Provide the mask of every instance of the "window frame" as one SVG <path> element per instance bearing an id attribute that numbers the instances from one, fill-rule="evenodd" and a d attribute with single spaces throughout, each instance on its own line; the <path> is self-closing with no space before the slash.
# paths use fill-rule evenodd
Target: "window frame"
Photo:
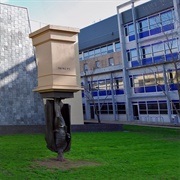
<path id="1" fill-rule="evenodd" d="M 152 49 L 151 45 L 146 45 L 148 46 L 142 46 L 140 49 L 141 55 L 141 59 L 152 58 Z"/>
<path id="2" fill-rule="evenodd" d="M 97 69 L 101 68 L 101 64 L 99 60 L 96 60 L 95 63 L 95 68 Z"/>
<path id="3" fill-rule="evenodd" d="M 105 79 L 103 80 L 98 80 L 98 83 L 99 91 L 106 91 L 107 90 L 106 87 L 106 80 Z M 101 82 L 105 82 L 103 83 L 101 85 Z M 104 87 L 104 88 L 103 89 L 103 87 Z"/>
<path id="4" fill-rule="evenodd" d="M 144 77 L 143 74 L 138 74 L 140 75 L 133 75 L 133 87 L 135 88 L 140 87 L 144 87 L 145 85 L 144 81 Z M 136 82 L 136 80 L 138 80 L 139 79 L 139 81 Z M 139 77 L 140 77 L 142 78 L 138 78 Z"/>
<path id="5" fill-rule="evenodd" d="M 83 68 L 85 73 L 86 72 L 88 71 L 88 63 L 84 63 Z"/>
<path id="6" fill-rule="evenodd" d="M 113 48 L 113 44 L 108 44 L 107 47 L 107 53 L 111 53 L 114 52 Z"/>
<path id="7" fill-rule="evenodd" d="M 172 8 L 171 10 L 160 13 L 160 15 L 161 25 L 164 26 L 174 23 L 174 20 Z M 170 18 L 166 18 L 165 15 L 163 19 L 163 15 L 169 14 L 170 12 L 171 14 Z"/>
<path id="8" fill-rule="evenodd" d="M 148 20 L 146 17 L 145 19 L 139 20 L 138 23 L 138 31 L 139 33 L 144 32 L 149 30 L 149 25 Z M 146 22 L 145 24 L 143 23 Z"/>
<path id="9" fill-rule="evenodd" d="M 148 19 L 149 23 L 149 28 L 150 30 L 154 29 L 159 28 L 161 27 L 161 23 L 160 14 L 156 14 L 152 16 L 151 15 Z"/>
<path id="10" fill-rule="evenodd" d="M 132 23 L 125 25 L 124 29 L 125 31 L 125 35 L 126 37 L 129 36 L 135 35 L 135 28 L 133 23 Z"/>
<path id="11" fill-rule="evenodd" d="M 110 66 L 114 66 L 114 59 L 115 58 L 111 57 L 109 58 L 108 59 L 108 65 Z"/>
<path id="12" fill-rule="evenodd" d="M 152 44 L 152 51 L 153 57 L 162 55 L 163 57 L 164 55 L 164 46 L 163 42 L 157 42 L 159 43 Z"/>
<path id="13" fill-rule="evenodd" d="M 121 46 L 120 42 L 115 42 L 115 51 L 117 52 L 121 50 Z"/>
<path id="14" fill-rule="evenodd" d="M 126 104 L 121 103 L 117 103 L 116 106 L 117 115 L 118 114 L 126 114 Z"/>
<path id="15" fill-rule="evenodd" d="M 144 85 L 145 87 L 150 86 L 155 86 L 156 85 L 156 81 L 155 77 L 156 79 L 155 73 L 150 73 L 152 74 L 144 74 Z M 149 78 L 147 77 L 152 76 L 154 77 L 152 79 L 151 77 Z"/>

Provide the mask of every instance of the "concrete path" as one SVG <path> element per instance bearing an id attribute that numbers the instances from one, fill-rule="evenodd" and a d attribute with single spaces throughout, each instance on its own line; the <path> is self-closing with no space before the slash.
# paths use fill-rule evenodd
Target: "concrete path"
<path id="1" fill-rule="evenodd" d="M 116 120 L 118 121 L 110 120 L 112 121 L 108 120 L 110 121 L 106 120 L 102 120 L 101 123 L 114 124 L 123 124 L 132 125 L 145 126 L 158 127 L 171 128 L 180 129 L 180 123 L 176 124 L 170 123 L 157 123 L 153 122 L 155 123 L 149 122 L 143 122 L 135 120 L 133 121 L 122 121 Z M 95 120 L 91 119 L 93 120 L 84 120 L 85 124 L 88 123 L 99 123 L 97 122 L 99 121 Z"/>

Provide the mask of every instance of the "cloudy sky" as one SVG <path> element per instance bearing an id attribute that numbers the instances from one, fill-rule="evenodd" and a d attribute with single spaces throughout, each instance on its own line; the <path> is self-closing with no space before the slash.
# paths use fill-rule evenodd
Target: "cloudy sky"
<path id="1" fill-rule="evenodd" d="M 1 3 L 11 4 L 28 8 L 29 15 L 30 17 L 31 23 L 34 29 L 38 28 L 38 26 L 43 26 L 47 24 L 51 24 L 65 26 L 80 28 L 80 29 L 87 26 L 100 21 L 116 14 L 116 7 L 121 4 L 127 1 L 128 0 L 0 0 Z M 146 0 L 139 0 L 142 2 L 148 1 Z"/>

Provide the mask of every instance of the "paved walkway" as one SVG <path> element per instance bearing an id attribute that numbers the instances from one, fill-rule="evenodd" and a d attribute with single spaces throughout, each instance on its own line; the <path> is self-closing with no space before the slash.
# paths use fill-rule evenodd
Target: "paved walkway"
<path id="1" fill-rule="evenodd" d="M 110 121 L 106 120 L 102 120 L 101 123 L 116 124 L 127 124 L 131 125 L 146 126 L 157 127 L 172 128 L 180 129 L 180 123 L 176 124 L 170 123 L 160 123 L 144 122 L 135 120 L 133 121 L 121 121 L 117 120 L 117 121 L 112 120 Z M 91 119 L 93 120 L 84 120 L 85 123 L 98 123 L 98 121 L 96 120 Z"/>

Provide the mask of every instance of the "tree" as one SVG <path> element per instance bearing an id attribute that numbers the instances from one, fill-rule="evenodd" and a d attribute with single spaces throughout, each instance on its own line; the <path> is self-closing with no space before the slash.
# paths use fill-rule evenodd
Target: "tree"
<path id="1" fill-rule="evenodd" d="M 173 102 L 171 96 L 169 92 L 170 91 L 170 87 L 173 85 L 177 91 L 178 101 L 180 98 L 180 52 L 178 52 L 178 40 L 180 28 L 179 26 L 180 24 L 177 18 L 174 17 L 172 13 L 168 13 L 163 17 L 165 21 L 159 21 L 157 18 L 156 25 L 157 27 L 161 27 L 162 29 L 162 39 L 164 42 L 164 49 L 165 55 L 162 55 L 161 59 L 162 59 L 160 63 L 155 64 L 156 70 L 156 72 L 159 72 L 163 70 L 165 88 L 163 88 L 160 75 L 157 79 L 159 80 L 159 83 L 156 79 L 156 84 L 160 87 L 162 91 L 172 105 L 173 110 L 175 111 L 179 118 L 180 118 L 180 110 L 179 112 L 180 106 L 180 100 L 178 104 Z M 160 46 L 163 44 L 159 44 L 159 47 L 157 46 L 156 45 L 157 49 L 153 50 L 158 53 L 158 49 L 162 49 L 161 48 Z M 163 30 L 163 26 L 169 28 L 166 32 L 165 28 Z"/>
<path id="2" fill-rule="evenodd" d="M 103 107 L 106 100 L 110 94 L 106 94 L 106 96 L 102 99 L 100 104 L 99 94 L 101 90 L 100 85 L 99 86 L 98 81 L 95 81 L 94 78 L 96 73 L 97 67 L 95 67 L 93 66 L 91 70 L 87 71 L 86 67 L 84 70 L 84 78 L 83 76 L 84 82 L 84 96 L 87 101 L 91 102 L 91 103 L 93 107 L 94 113 L 96 116 L 99 124 L 100 122 L 101 124 L 101 119 L 100 117 L 101 111 Z M 104 84 L 105 85 L 101 84 L 101 88 L 103 85 L 105 90 L 107 88 L 111 90 L 112 88 L 112 81 L 110 81 L 109 86 L 110 87 L 105 87 L 108 85 Z M 97 94 L 96 99 L 94 94 Z M 87 62 L 83 63 L 86 64 L 86 63 Z"/>

